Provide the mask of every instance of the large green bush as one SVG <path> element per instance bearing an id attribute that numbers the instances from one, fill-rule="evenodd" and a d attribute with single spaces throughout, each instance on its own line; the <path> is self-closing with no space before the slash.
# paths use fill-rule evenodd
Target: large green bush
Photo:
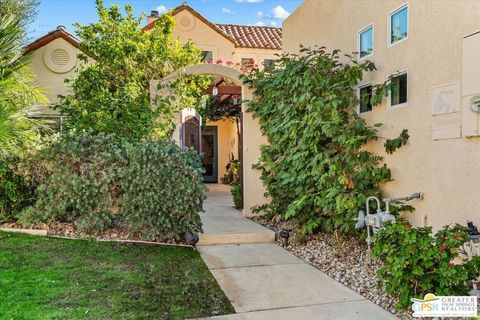
<path id="1" fill-rule="evenodd" d="M 76 24 L 76 34 L 81 41 L 80 48 L 83 53 L 79 56 L 81 63 L 74 78 L 68 80 L 71 87 L 67 96 L 61 97 L 60 103 L 54 107 L 66 116 L 64 125 L 67 130 L 91 130 L 96 133 L 108 133 L 132 139 L 136 139 L 168 136 L 175 128 L 175 114 L 185 107 L 189 107 L 196 104 L 202 95 L 202 90 L 209 85 L 207 77 L 183 74 L 157 88 L 162 93 L 151 99 L 150 80 L 161 79 L 190 65 L 200 63 L 201 52 L 191 41 L 181 42 L 173 36 L 175 21 L 174 17 L 167 13 L 158 18 L 153 29 L 146 32 L 142 29 L 144 14 L 139 17 L 135 16 L 135 11 L 131 5 L 127 5 L 123 8 L 114 4 L 107 8 L 102 0 L 95 0 L 98 21 L 84 25 Z"/>
<path id="2" fill-rule="evenodd" d="M 255 70 L 244 77 L 244 82 L 254 87 L 255 98 L 249 102 L 248 109 L 258 121 L 262 132 L 268 139 L 268 145 L 261 146 L 261 157 L 257 167 L 261 172 L 261 178 L 267 189 L 271 202 L 256 209 L 271 214 L 281 214 L 285 219 L 295 217 L 306 233 L 321 230 L 329 232 L 338 230 L 351 233 L 354 229 L 354 218 L 369 196 L 381 194 L 380 185 L 391 179 L 391 174 L 381 157 L 370 152 L 365 148 L 366 144 L 377 139 L 377 125 L 371 127 L 355 112 L 358 104 L 357 87 L 365 72 L 375 71 L 375 65 L 369 61 L 358 62 L 348 56 L 340 56 L 339 51 L 328 53 L 324 48 L 308 49 L 304 47 L 299 55 L 284 54 L 278 58 L 275 69 Z M 371 104 L 379 104 L 390 86 L 388 80 L 375 86 Z M 385 142 L 386 152 L 392 152 L 407 142 L 408 134 L 403 130 L 401 137 Z"/>
<path id="3" fill-rule="evenodd" d="M 19 162 L 21 158 L 17 156 L 13 156 L 0 159 L 0 222 L 12 220 L 16 214 L 23 210 L 26 207 L 32 204 L 33 200 L 33 195 L 34 189 L 27 183 L 22 175 L 18 173 L 17 168 Z"/>
<path id="4" fill-rule="evenodd" d="M 400 219 L 396 223 L 388 225 L 376 234 L 372 253 L 384 263 L 378 274 L 388 292 L 399 299 L 398 308 L 406 309 L 411 305 L 410 298 L 417 298 L 422 299 L 426 293 L 432 293 L 443 296 L 454 295 L 466 295 L 471 289 L 465 281 L 476 280 L 480 274 L 480 257 L 476 256 L 472 259 L 455 265 L 453 260 L 459 257 L 458 251 L 469 238 L 467 231 L 464 227 L 457 225 L 445 227 L 432 236 L 432 227 L 413 228 L 406 220 Z"/>
<path id="5" fill-rule="evenodd" d="M 67 134 L 52 142 L 31 159 L 25 169 L 26 173 L 37 184 L 35 204 L 20 215 L 20 222 L 32 224 L 40 222 L 72 222 L 82 232 L 89 234 L 97 234 L 111 227 L 125 228 L 133 237 L 148 240 L 163 240 L 172 241 L 179 240 L 186 232 L 197 232 L 201 230 L 201 224 L 198 212 L 201 208 L 203 198 L 202 167 L 198 156 L 195 152 L 181 149 L 171 141 L 147 141 L 131 142 L 103 134 L 97 135 L 87 133 L 78 135 Z"/>

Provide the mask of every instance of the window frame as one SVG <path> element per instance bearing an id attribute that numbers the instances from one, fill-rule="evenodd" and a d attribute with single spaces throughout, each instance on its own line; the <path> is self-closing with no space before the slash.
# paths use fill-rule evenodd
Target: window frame
<path id="1" fill-rule="evenodd" d="M 212 60 L 213 61 L 209 62 L 213 64 L 215 61 L 215 54 L 213 50 L 204 49 L 200 49 L 201 51 L 201 53 L 206 52 L 211 52 L 212 54 Z M 201 63 L 209 64 L 207 63 L 209 63 L 208 60 L 203 61 Z"/>
<path id="2" fill-rule="evenodd" d="M 273 69 L 275 68 L 275 64 L 277 60 L 278 59 L 266 58 L 264 59 L 263 59 L 262 63 L 263 69 L 267 69 L 269 68 Z M 265 64 L 266 61 L 272 61 L 273 63 L 273 65 L 269 67 L 268 68 Z"/>
<path id="3" fill-rule="evenodd" d="M 405 3 L 399 7 L 393 10 L 387 14 L 387 47 L 392 47 L 407 40 L 409 37 L 410 32 L 409 27 L 410 17 L 409 2 Z M 407 36 L 404 38 L 395 42 L 391 42 L 392 30 L 391 20 L 392 16 L 406 8 L 407 10 Z"/>
<path id="4" fill-rule="evenodd" d="M 357 52 L 358 50 L 357 59 L 360 61 L 368 58 L 374 55 L 375 49 L 374 50 L 375 45 L 374 34 L 375 36 L 374 25 L 375 24 L 371 23 L 360 30 L 357 34 Z M 361 34 L 371 28 L 372 32 L 372 52 L 369 54 L 363 57 L 361 57 Z"/>
<path id="5" fill-rule="evenodd" d="M 360 85 L 357 86 L 357 96 L 359 100 L 359 102 L 357 106 L 357 114 L 362 115 L 366 115 L 372 113 L 373 109 L 373 104 L 372 106 L 372 110 L 361 112 L 360 107 L 361 109 L 361 97 L 360 92 L 361 94 L 361 89 L 368 87 L 372 87 L 372 97 L 373 95 L 373 83 L 371 82 L 367 82 L 369 83 L 364 83 Z"/>
<path id="6" fill-rule="evenodd" d="M 392 106 L 392 102 L 391 95 L 392 92 L 393 91 L 389 90 L 388 97 L 388 109 L 393 110 L 408 107 L 409 100 L 409 76 L 408 69 L 406 68 L 390 74 L 389 78 L 396 77 L 405 74 L 407 75 L 407 86 L 406 88 L 407 92 L 406 94 L 407 100 L 406 102 L 395 105 Z"/>
<path id="7" fill-rule="evenodd" d="M 253 67 L 255 64 L 255 59 L 252 57 L 241 57 L 240 60 L 240 65 L 246 67 Z M 247 59 L 251 61 L 253 63 L 249 64 L 244 64 L 243 62 L 244 58 L 245 60 Z"/>

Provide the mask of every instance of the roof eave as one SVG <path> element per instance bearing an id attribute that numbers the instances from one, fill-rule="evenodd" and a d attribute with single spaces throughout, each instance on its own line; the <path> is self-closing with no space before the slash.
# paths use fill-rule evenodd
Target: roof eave
<path id="1" fill-rule="evenodd" d="M 209 26 L 215 31 L 235 45 L 237 44 L 236 40 L 224 32 L 217 26 L 213 23 L 208 20 L 204 17 L 198 12 L 189 6 L 185 4 L 182 4 L 174 9 L 172 12 L 172 16 L 174 16 L 181 12 L 185 10 L 189 11 L 189 12 L 201 21 Z M 155 25 L 156 20 L 148 24 L 142 29 L 146 31 L 153 29 Z"/>
<path id="2" fill-rule="evenodd" d="M 263 47 L 255 46 L 241 46 L 237 45 L 234 47 L 238 48 L 247 49 L 258 49 L 275 50 L 282 50 L 282 48 Z"/>
<path id="3" fill-rule="evenodd" d="M 80 48 L 80 42 L 72 35 L 66 31 L 62 29 L 57 29 L 52 31 L 28 44 L 25 49 L 26 53 L 32 52 L 38 49 L 59 38 L 62 38 L 76 48 Z"/>

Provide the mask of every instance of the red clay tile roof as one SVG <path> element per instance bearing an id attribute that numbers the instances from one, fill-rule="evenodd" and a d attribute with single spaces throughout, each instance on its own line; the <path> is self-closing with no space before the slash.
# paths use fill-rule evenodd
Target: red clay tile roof
<path id="1" fill-rule="evenodd" d="M 259 48 L 281 50 L 282 48 L 282 29 L 273 27 L 249 26 L 225 24 L 216 24 L 217 27 L 236 40 L 237 47 L 250 48 Z"/>
<path id="2" fill-rule="evenodd" d="M 172 11 L 172 15 L 175 15 L 184 10 L 188 11 L 200 20 L 211 27 L 214 30 L 219 33 L 240 48 L 254 48 L 265 49 L 282 50 L 282 29 L 273 27 L 247 26 L 242 25 L 220 24 L 215 24 L 210 22 L 199 13 L 186 4 L 182 4 Z M 146 30 L 150 30 L 155 27 L 155 22 L 151 22 L 142 29 Z"/>
<path id="3" fill-rule="evenodd" d="M 26 47 L 26 52 L 32 52 L 58 38 L 61 38 L 70 43 L 73 47 L 79 48 L 80 41 L 61 27 L 58 27 L 56 30 L 52 31 L 45 35 L 37 39 L 31 43 Z"/>

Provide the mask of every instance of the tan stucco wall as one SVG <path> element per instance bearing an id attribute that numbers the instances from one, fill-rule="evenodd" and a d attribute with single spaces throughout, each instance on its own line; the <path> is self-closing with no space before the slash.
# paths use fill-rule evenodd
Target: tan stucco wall
<path id="1" fill-rule="evenodd" d="M 246 113 L 247 103 L 242 104 L 243 124 L 243 163 L 244 203 L 243 214 L 247 216 L 253 216 L 252 208 L 266 203 L 269 200 L 264 196 L 266 189 L 260 179 L 261 174 L 260 170 L 253 169 L 252 166 L 258 163 L 260 156 L 260 146 L 267 143 L 266 137 L 262 135 L 257 119 L 253 119 L 252 114 L 247 112 Z M 242 89 L 243 98 L 247 101 L 253 99 L 253 89 L 245 86 Z"/>
<path id="2" fill-rule="evenodd" d="M 385 81 L 389 75 L 399 70 L 408 69 L 408 106 L 396 109 L 389 108 L 387 100 L 363 117 L 371 124 L 378 122 L 386 124 L 379 132 L 382 137 L 393 138 L 404 128 L 408 129 L 411 137 L 408 144 L 390 156 L 383 152 L 383 141 L 369 146 L 374 152 L 382 154 L 392 170 L 393 181 L 386 184 L 384 189 L 386 197 L 408 195 L 414 192 L 424 192 L 424 200 L 412 202 L 417 211 L 408 215 L 414 224 L 421 225 L 425 222 L 435 228 L 454 222 L 465 224 L 468 218 L 480 225 L 480 217 L 478 210 L 480 199 L 476 191 L 480 174 L 478 163 L 480 159 L 480 138 L 466 138 L 466 132 L 470 130 L 468 123 L 473 117 L 475 124 L 478 116 L 461 106 L 462 86 L 465 87 L 462 68 L 463 37 L 480 30 L 480 1 L 443 1 L 419 0 L 409 1 L 409 31 L 408 39 L 391 47 L 387 46 L 387 14 L 407 2 L 405 1 L 306 0 L 283 24 L 284 50 L 288 52 L 297 52 L 300 44 L 307 46 L 326 46 L 329 50 L 340 49 L 346 53 L 357 51 L 358 32 L 369 24 L 374 24 L 374 54 L 370 59 L 376 63 L 378 70 L 367 75 L 361 83 L 377 83 Z M 432 99 L 433 89 L 446 84 L 450 84 L 458 97 L 455 101 L 459 108 L 457 112 L 433 115 Z M 478 73 L 475 79 L 468 80 L 476 84 L 475 91 L 480 92 Z M 472 67 L 480 64 L 480 54 L 469 63 Z M 477 45 L 480 51 L 480 39 Z"/>
<path id="3" fill-rule="evenodd" d="M 202 50 L 212 51 L 214 56 L 214 61 L 218 59 L 233 60 L 235 48 L 233 43 L 215 31 L 209 26 L 198 19 L 189 12 L 187 10 L 180 12 L 175 16 L 176 22 L 173 34 L 175 37 L 179 37 L 183 41 L 190 39 Z M 183 28 L 181 23 L 184 18 L 192 24 L 187 28 Z"/>
<path id="4" fill-rule="evenodd" d="M 233 153 L 234 159 L 238 160 L 238 141 L 237 134 L 236 125 L 234 121 L 227 119 L 217 121 L 207 121 L 206 126 L 213 126 L 217 127 L 218 143 L 218 182 L 221 183 L 221 178 L 225 175 L 226 171 L 226 167 L 230 160 L 229 158 Z"/>
<path id="5" fill-rule="evenodd" d="M 180 38 L 183 42 L 190 38 L 194 42 L 196 46 L 202 50 L 213 51 L 213 62 L 222 59 L 224 66 L 228 60 L 234 63 L 240 63 L 242 58 L 253 58 L 255 62 L 261 67 L 262 63 L 265 59 L 276 59 L 275 54 L 280 53 L 281 50 L 262 49 L 250 48 L 235 48 L 235 45 L 225 37 L 200 20 L 187 10 L 185 10 L 178 13 L 175 17 L 177 23 L 174 29 L 173 35 Z M 182 26 L 182 19 L 189 21 L 190 25 L 186 28 Z"/>
<path id="6" fill-rule="evenodd" d="M 58 73 L 53 71 L 47 67 L 44 57 L 45 53 L 57 48 L 65 49 L 66 50 L 74 55 L 73 59 L 77 60 L 76 56 L 80 53 L 80 51 L 62 38 L 58 38 L 33 52 L 30 58 L 30 67 L 36 81 L 51 103 L 55 103 L 58 102 L 58 95 L 65 95 L 67 92 L 67 87 L 64 82 L 66 78 L 72 78 L 75 74 L 74 69 L 71 70 L 65 73 Z M 41 110 L 43 115 L 59 115 L 56 111 L 46 108 Z M 78 61 L 74 64 L 78 67 Z"/>

